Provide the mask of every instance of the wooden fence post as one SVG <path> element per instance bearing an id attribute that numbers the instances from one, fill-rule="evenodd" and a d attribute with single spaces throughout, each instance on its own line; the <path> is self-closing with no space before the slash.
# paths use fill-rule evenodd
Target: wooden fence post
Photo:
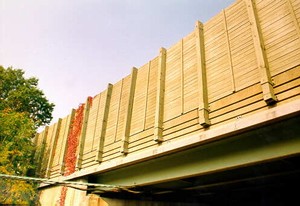
<path id="1" fill-rule="evenodd" d="M 199 124 L 203 127 L 209 127 L 211 123 L 210 124 L 209 115 L 208 95 L 207 86 L 207 79 L 206 74 L 205 55 L 204 39 L 203 28 L 203 24 L 199 21 L 197 21 L 195 27 L 195 32 L 197 59 L 198 82 L 199 100 L 199 106 L 198 110 L 199 114 Z"/>
<path id="2" fill-rule="evenodd" d="M 158 79 L 157 84 L 156 103 L 155 121 L 154 126 L 154 141 L 158 142 L 162 142 L 163 140 L 163 124 L 164 108 L 164 104 L 165 86 L 165 82 L 166 62 L 166 49 L 161 47 L 160 51 L 158 69 Z"/>
<path id="3" fill-rule="evenodd" d="M 56 128 L 54 133 L 53 134 L 53 140 L 51 142 L 51 146 L 50 144 L 51 149 L 50 150 L 49 159 L 46 172 L 46 177 L 49 178 L 51 173 L 51 169 L 53 161 L 53 160 L 55 153 L 57 144 L 57 140 L 59 135 L 61 124 L 62 119 L 60 117 L 58 121 L 56 124 Z"/>
<path id="4" fill-rule="evenodd" d="M 99 142 L 96 155 L 95 161 L 100 162 L 102 161 L 103 151 L 104 147 L 104 143 L 106 131 L 107 123 L 108 116 L 110 103 L 112 91 L 113 85 L 109 83 L 106 91 L 106 95 L 105 104 L 103 108 L 103 115 L 102 119 L 100 123 L 101 127 L 100 128 L 100 133 Z"/>
<path id="5" fill-rule="evenodd" d="M 126 154 L 128 153 L 129 137 L 130 133 L 130 129 L 132 116 L 132 112 L 134 96 L 136 83 L 137 75 L 137 68 L 134 67 L 132 68 L 130 86 L 127 107 L 125 111 L 124 128 L 123 134 L 121 142 L 121 153 Z"/>
<path id="6" fill-rule="evenodd" d="M 276 97 L 274 92 L 273 85 L 274 85 L 272 81 L 265 49 L 265 47 L 258 18 L 256 8 L 254 3 L 253 0 L 245 0 L 252 32 L 252 36 L 253 38 L 255 51 L 258 63 L 258 67 L 260 72 L 261 79 L 260 82 L 262 89 L 263 94 L 263 98 L 267 105 L 271 105 L 277 102 L 277 97 Z"/>

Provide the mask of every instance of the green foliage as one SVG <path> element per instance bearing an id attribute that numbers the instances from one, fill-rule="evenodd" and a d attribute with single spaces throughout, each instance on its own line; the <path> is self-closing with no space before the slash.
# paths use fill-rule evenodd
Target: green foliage
<path id="1" fill-rule="evenodd" d="M 6 109 L 0 112 L 0 173 L 5 174 L 18 175 L 22 176 L 26 176 L 29 170 L 35 169 L 35 165 L 33 161 L 33 157 L 35 149 L 35 147 L 32 141 L 32 138 L 35 132 L 34 122 L 23 113 L 18 113 L 10 109 Z M 36 197 L 36 185 L 24 181 L 4 179 L 0 181 L 0 189 L 2 193 L 0 197 L 0 203 L 5 204 L 28 204 L 32 202 Z"/>
<path id="2" fill-rule="evenodd" d="M 2 155 L 0 157 L 0 168 L 5 164 L 1 164 L 4 161 L 8 161 L 5 165 L 9 170 L 8 172 L 13 173 L 17 175 L 22 174 L 26 174 L 27 170 L 28 170 L 32 163 L 31 161 L 33 152 L 35 148 L 32 139 L 35 133 L 34 122 L 23 113 L 18 113 L 8 109 L 5 110 L 0 112 L 0 151 Z"/>
<path id="3" fill-rule="evenodd" d="M 4 110 L 6 108 L 10 108 L 18 112 L 23 112 L 27 114 L 34 122 L 36 127 L 42 126 L 42 125 L 50 123 L 52 119 L 52 112 L 55 104 L 49 102 L 46 98 L 43 92 L 37 87 L 38 83 L 38 79 L 33 77 L 26 79 L 24 76 L 24 71 L 18 69 L 14 69 L 10 67 L 6 69 L 0 66 L 0 110 Z"/>
<path id="4" fill-rule="evenodd" d="M 23 70 L 10 68 L 6 69 L 0 66 L 0 173 L 5 174 L 23 176 L 33 175 L 36 168 L 37 162 L 35 162 L 36 147 L 33 142 L 33 138 L 36 133 L 36 129 L 40 126 L 51 122 L 54 104 L 49 103 L 41 90 L 37 86 L 39 81 L 35 78 L 24 78 L 24 74 Z M 1 193 L 0 198 L 0 204 L 19 204 L 34 205 L 37 198 L 37 185 L 31 182 L 12 179 L 0 179 L 0 189 Z"/>

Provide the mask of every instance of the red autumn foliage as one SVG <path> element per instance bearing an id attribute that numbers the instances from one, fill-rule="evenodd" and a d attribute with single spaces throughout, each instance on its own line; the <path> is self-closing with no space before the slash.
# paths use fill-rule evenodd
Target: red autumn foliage
<path id="1" fill-rule="evenodd" d="M 59 206 L 64 206 L 65 205 L 65 201 L 67 193 L 67 187 L 65 186 L 63 186 L 61 190 L 61 193 L 59 201 Z"/>
<path id="2" fill-rule="evenodd" d="M 93 97 L 89 96 L 88 99 L 88 103 L 90 107 L 92 107 L 93 99 Z"/>
<path id="3" fill-rule="evenodd" d="M 76 160 L 76 152 L 79 141 L 80 134 L 82 129 L 84 110 L 84 104 L 81 104 L 75 113 L 75 116 L 71 123 L 70 130 L 67 141 L 67 145 L 65 159 L 65 167 L 64 176 L 67 176 L 75 172 Z M 67 193 L 67 188 L 66 186 L 62 187 L 62 188 L 59 200 L 59 204 L 60 206 L 64 206 Z"/>
<path id="4" fill-rule="evenodd" d="M 76 160 L 76 154 L 78 145 L 83 123 L 84 109 L 85 105 L 83 104 L 82 103 L 76 111 L 75 116 L 71 124 L 70 131 L 67 141 L 67 149 L 65 159 L 65 169 L 64 176 L 67 176 L 75 172 Z M 59 206 L 64 206 L 67 193 L 67 188 L 68 187 L 64 186 L 61 191 L 59 202 Z M 92 105 L 93 98 L 92 97 L 88 97 L 88 103 L 91 107 Z"/>
<path id="5" fill-rule="evenodd" d="M 67 145 L 67 149 L 65 159 L 65 169 L 64 176 L 67 176 L 75 172 L 76 160 L 76 152 L 79 141 L 79 137 L 82 129 L 83 120 L 84 110 L 84 104 L 81 104 L 77 110 L 76 111 L 75 116 L 71 124 L 70 132 L 68 136 Z"/>

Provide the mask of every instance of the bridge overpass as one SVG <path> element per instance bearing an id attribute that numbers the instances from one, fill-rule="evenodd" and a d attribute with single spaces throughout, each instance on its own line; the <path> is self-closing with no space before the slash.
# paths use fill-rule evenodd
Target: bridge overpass
<path id="1" fill-rule="evenodd" d="M 194 30 L 170 48 L 160 48 L 158 56 L 138 68 L 132 68 L 130 74 L 114 84 L 108 84 L 107 89 L 94 96 L 89 98 L 76 109 L 72 109 L 69 115 L 60 119 L 37 135 L 35 141 L 40 150 L 36 157 L 39 162 L 39 173 L 44 177 L 59 181 L 77 181 L 82 186 L 40 185 L 40 202 L 44 205 L 221 205 L 285 205 L 298 198 L 293 187 L 299 185 L 300 179 L 300 59 L 300 0 L 238 0 L 204 24 L 197 20 Z M 84 185 L 85 183 L 106 184 L 107 187 Z"/>

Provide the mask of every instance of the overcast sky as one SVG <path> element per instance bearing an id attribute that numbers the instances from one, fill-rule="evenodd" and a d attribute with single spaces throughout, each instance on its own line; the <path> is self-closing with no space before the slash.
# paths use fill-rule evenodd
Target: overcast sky
<path id="1" fill-rule="evenodd" d="M 161 47 L 168 48 L 193 31 L 196 20 L 200 20 L 204 23 L 235 1 L 233 0 L 0 0 L 0 65 L 7 67 L 19 68 L 24 70 L 27 77 L 36 76 L 39 80 L 39 88 L 43 90 L 47 98 L 56 105 L 53 115 L 53 122 L 69 114 L 72 108 L 77 108 L 80 103 L 84 103 L 88 96 L 94 96 L 106 89 L 108 83 L 115 83 L 130 73 L 133 66 L 138 68 L 157 56 Z"/>

